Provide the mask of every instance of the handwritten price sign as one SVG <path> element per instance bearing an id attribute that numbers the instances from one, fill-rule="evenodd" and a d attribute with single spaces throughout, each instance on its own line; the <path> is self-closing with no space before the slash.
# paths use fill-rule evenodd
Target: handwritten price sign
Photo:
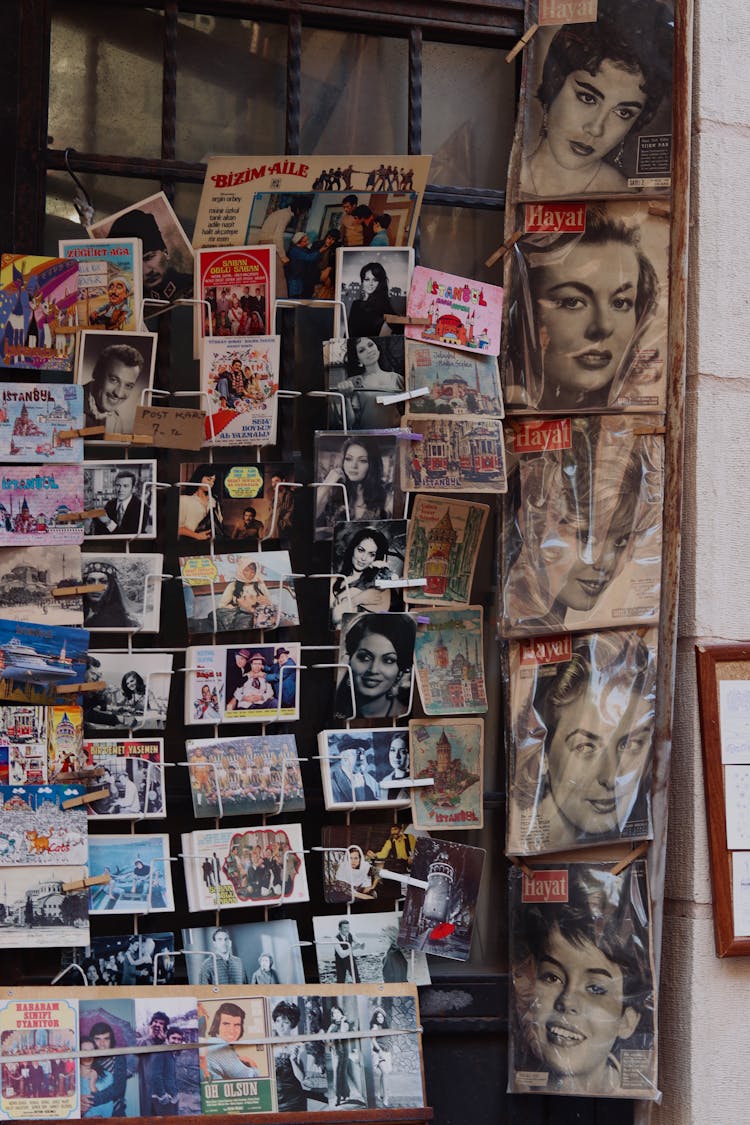
<path id="1" fill-rule="evenodd" d="M 136 409 L 134 428 L 134 434 L 150 438 L 156 447 L 190 450 L 199 450 L 203 444 L 204 434 L 205 412 L 195 409 L 148 406 L 138 405 Z"/>

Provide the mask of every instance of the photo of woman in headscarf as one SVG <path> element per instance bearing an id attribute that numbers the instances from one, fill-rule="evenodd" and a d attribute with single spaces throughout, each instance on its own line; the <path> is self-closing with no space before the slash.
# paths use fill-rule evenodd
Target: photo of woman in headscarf
<path id="1" fill-rule="evenodd" d="M 97 558 L 85 562 L 82 571 L 82 583 L 86 586 L 104 586 L 103 590 L 93 590 L 83 595 L 84 615 L 84 627 L 90 630 L 123 629 L 138 629 L 139 621 L 129 610 L 128 602 L 121 588 L 117 568 L 101 559 Z"/>

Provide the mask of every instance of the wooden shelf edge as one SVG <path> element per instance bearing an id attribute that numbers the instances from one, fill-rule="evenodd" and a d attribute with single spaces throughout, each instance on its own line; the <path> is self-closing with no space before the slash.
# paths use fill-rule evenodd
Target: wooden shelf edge
<path id="1" fill-rule="evenodd" d="M 335 1110 L 302 1112 L 223 1114 L 219 1117 L 212 1115 L 170 1116 L 158 1119 L 166 1125 L 205 1125 L 212 1121 L 219 1121 L 224 1125 L 376 1125 L 381 1122 L 396 1125 L 421 1125 L 434 1120 L 434 1110 L 429 1107 L 411 1108 L 367 1109 L 363 1110 Z M 153 1125 L 155 1118 L 139 1116 L 115 1119 L 135 1125 Z M 49 1125 L 50 1118 L 25 1119 L 25 1125 Z"/>

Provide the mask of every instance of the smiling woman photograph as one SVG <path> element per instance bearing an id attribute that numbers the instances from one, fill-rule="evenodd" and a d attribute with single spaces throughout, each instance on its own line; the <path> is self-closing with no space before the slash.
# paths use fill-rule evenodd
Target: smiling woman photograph
<path id="1" fill-rule="evenodd" d="M 567 24 L 558 28 L 543 28 L 532 40 L 528 51 L 522 155 L 519 198 L 581 199 L 669 187 L 671 164 L 671 92 L 674 19 L 672 5 L 658 0 L 599 0 L 597 22 Z"/>
<path id="2" fill-rule="evenodd" d="M 504 393 L 509 411 L 582 412 L 615 408 L 619 410 L 663 410 L 665 403 L 669 227 L 668 218 L 650 214 L 646 203 L 626 202 L 587 205 L 584 232 L 528 235 L 513 246 L 513 263 L 510 273 L 506 351 L 503 364 Z"/>
<path id="3" fill-rule="evenodd" d="M 510 767 L 508 853 L 533 855 L 613 840 L 646 838 L 650 831 L 651 748 L 654 724 L 657 630 L 606 631 L 574 637 L 568 659 L 546 658 L 544 646 L 533 649 L 539 662 L 531 667 L 527 650 L 517 643 L 510 645 L 511 721 L 513 745 Z"/>
<path id="4" fill-rule="evenodd" d="M 410 702 L 416 623 L 414 618 L 404 613 L 367 613 L 343 618 L 339 660 L 342 664 L 335 698 L 334 711 L 336 718 L 396 718 L 408 713 Z M 351 678 L 346 667 L 351 668 Z"/>

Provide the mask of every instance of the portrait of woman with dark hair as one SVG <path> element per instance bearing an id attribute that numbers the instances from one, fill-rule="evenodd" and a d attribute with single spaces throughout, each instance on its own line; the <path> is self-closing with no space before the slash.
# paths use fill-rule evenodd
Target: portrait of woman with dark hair
<path id="1" fill-rule="evenodd" d="M 353 436 L 330 434 L 317 434 L 316 449 L 316 474 L 321 485 L 317 488 L 316 515 L 316 538 L 331 538 L 334 526 L 340 521 L 383 520 L 392 516 L 394 507 L 393 478 L 396 456 L 396 437 L 360 434 Z"/>
<path id="2" fill-rule="evenodd" d="M 529 48 L 522 160 L 520 172 L 520 198 L 578 199 L 627 193 L 645 187 L 668 187 L 670 170 L 671 93 L 674 22 L 672 5 L 664 0 L 599 0 L 596 22 L 568 24 L 538 32 Z M 639 167 L 638 137 L 653 134 L 647 128 L 657 116 L 658 151 L 649 153 L 648 166 Z M 649 184 L 651 178 L 667 183 Z"/>
<path id="3" fill-rule="evenodd" d="M 397 578 L 403 573 L 403 544 L 406 526 L 405 521 L 382 521 L 372 524 L 354 523 L 337 525 L 334 534 L 334 559 L 333 568 L 339 577 L 332 578 L 330 592 L 331 626 L 337 630 L 345 613 L 380 612 L 402 609 L 403 602 L 397 590 L 380 587 L 376 584 Z"/>
<path id="4" fill-rule="evenodd" d="M 337 718 L 394 718 L 407 714 L 410 704 L 416 623 L 410 615 L 403 613 L 366 613 L 343 618 L 340 661 L 343 665 L 336 693 L 334 711 Z"/>
<path id="5" fill-rule="evenodd" d="M 85 562 L 82 572 L 82 583 L 87 586 L 103 586 L 103 589 L 91 590 L 83 596 L 84 612 L 84 627 L 88 629 L 138 629 L 139 623 L 135 616 L 130 614 L 126 596 L 122 591 L 116 567 L 100 559 Z"/>
<path id="6" fill-rule="evenodd" d="M 198 465 L 191 474 L 190 481 L 181 486 L 180 491 L 178 522 L 178 535 L 204 541 L 221 534 L 223 530 L 221 512 L 217 498 L 217 467 L 210 464 Z"/>
<path id="7" fill-rule="evenodd" d="M 404 404 L 384 404 L 378 401 L 383 396 L 401 394 L 404 390 L 404 336 L 358 337 L 329 340 L 324 346 L 329 389 L 344 398 L 346 428 L 358 430 L 398 428 Z M 334 396 L 331 400 L 331 427 L 342 426 L 342 402 Z"/>
<path id="8" fill-rule="evenodd" d="M 392 330 L 383 317 L 387 314 L 394 314 L 395 310 L 389 295 L 389 280 L 385 269 L 380 262 L 372 261 L 363 266 L 360 271 L 360 287 L 362 296 L 354 300 L 349 311 L 349 334 L 353 337 L 373 337 L 381 334 L 388 335 Z"/>

